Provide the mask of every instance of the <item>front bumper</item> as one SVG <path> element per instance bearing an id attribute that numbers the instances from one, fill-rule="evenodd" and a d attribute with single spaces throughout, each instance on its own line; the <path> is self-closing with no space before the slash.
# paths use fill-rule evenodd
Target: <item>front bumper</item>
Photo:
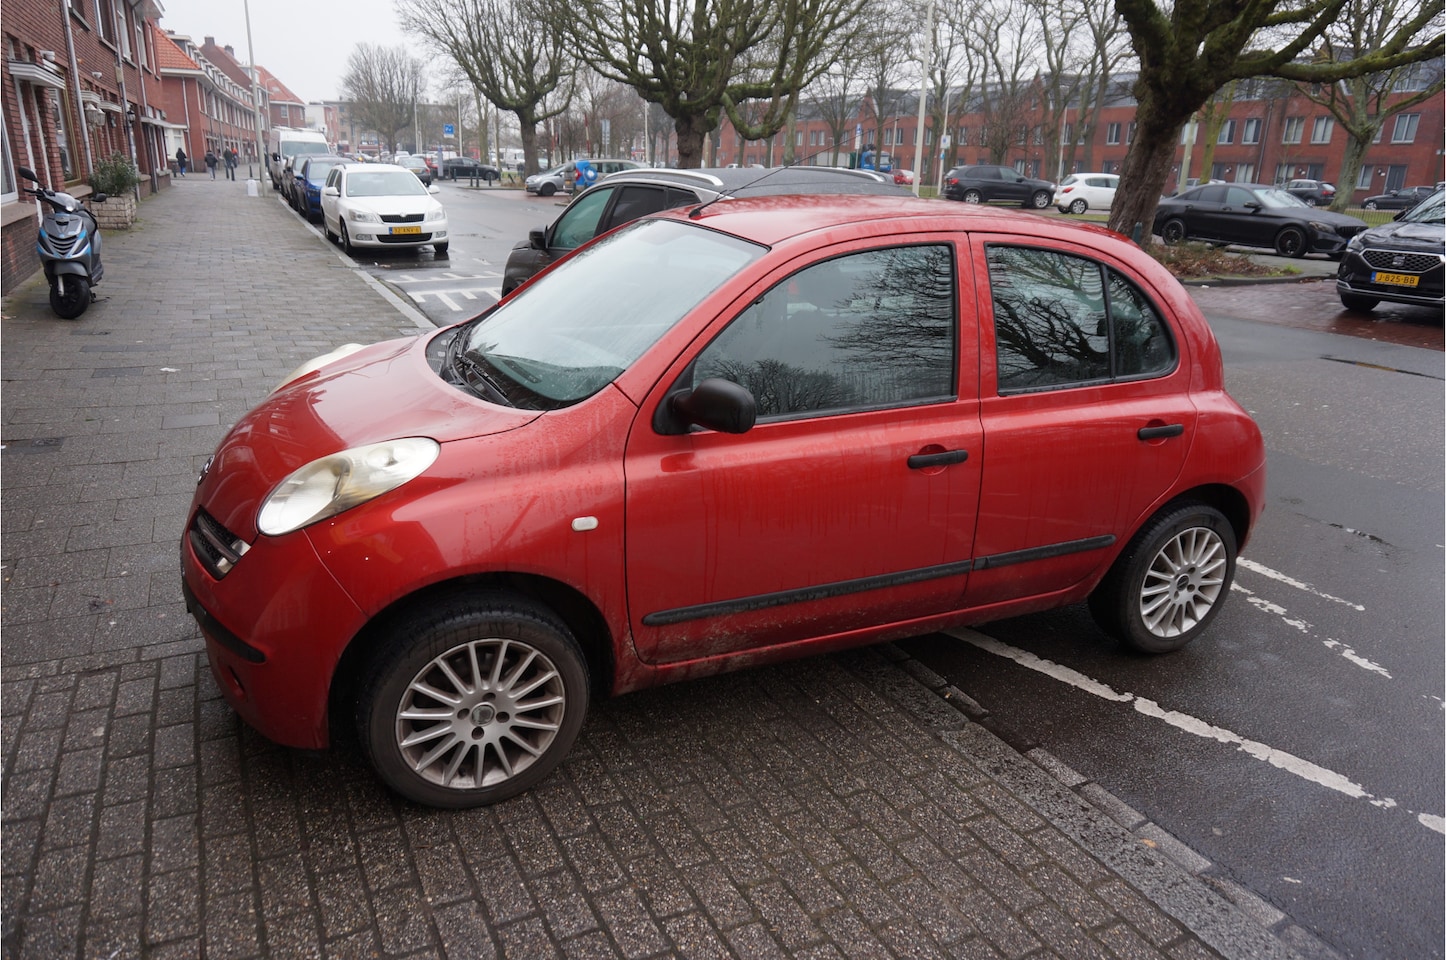
<path id="1" fill-rule="evenodd" d="M 292 747 L 316 749 L 329 745 L 328 710 L 331 681 L 343 650 L 365 623 L 364 615 L 322 564 L 306 534 L 296 533 L 281 538 L 258 537 L 242 558 L 218 579 L 198 555 L 188 535 L 180 545 L 185 602 L 203 633 L 210 667 L 225 700 L 250 725 L 273 742 Z"/>
<path id="2" fill-rule="evenodd" d="M 1412 251 L 1395 251 L 1377 248 L 1368 248 L 1358 251 L 1348 251 L 1340 263 L 1337 275 L 1337 293 L 1389 302 L 1440 308 L 1446 303 L 1446 266 L 1439 255 Z M 1415 277 L 1415 285 L 1377 282 L 1382 273 L 1399 278 Z M 1370 259 L 1379 260 L 1379 265 L 1371 264 Z"/>

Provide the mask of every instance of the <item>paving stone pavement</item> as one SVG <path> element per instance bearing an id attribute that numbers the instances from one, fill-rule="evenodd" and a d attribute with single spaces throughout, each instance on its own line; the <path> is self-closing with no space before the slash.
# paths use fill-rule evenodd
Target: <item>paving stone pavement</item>
<path id="1" fill-rule="evenodd" d="M 420 334 L 419 328 L 263 189 L 249 198 L 244 181 L 184 180 L 142 203 L 136 229 L 106 236 L 102 299 L 74 323 L 52 317 L 40 279 L 6 292 L 3 325 L 3 594 L 0 696 L 3 958 L 523 958 L 788 957 L 1167 958 L 1328 956 L 1327 950 L 1269 906 L 1212 873 L 1212 866 L 1045 754 L 1019 755 L 974 719 L 969 699 L 890 645 L 635 694 L 596 706 L 571 757 L 536 791 L 487 809 L 445 813 L 412 806 L 383 791 L 354 753 L 280 749 L 244 727 L 220 698 L 180 595 L 178 544 L 197 472 L 226 429 L 292 367 L 341 343 Z"/>

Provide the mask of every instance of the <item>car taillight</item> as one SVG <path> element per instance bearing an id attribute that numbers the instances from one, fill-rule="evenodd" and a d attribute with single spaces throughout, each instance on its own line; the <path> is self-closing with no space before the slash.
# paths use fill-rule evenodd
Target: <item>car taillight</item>
<path id="1" fill-rule="evenodd" d="M 1061 192 L 1067 194 L 1073 190 L 1073 186 L 1071 185 L 1069 186 L 1065 186 L 1061 188 Z"/>

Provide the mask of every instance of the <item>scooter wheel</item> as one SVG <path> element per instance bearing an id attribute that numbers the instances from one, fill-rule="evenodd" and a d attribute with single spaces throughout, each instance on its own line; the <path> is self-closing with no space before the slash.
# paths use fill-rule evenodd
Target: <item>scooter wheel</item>
<path id="1" fill-rule="evenodd" d="M 59 283 L 53 283 L 50 288 L 50 302 L 52 309 L 60 318 L 70 320 L 80 317 L 86 310 L 92 300 L 90 282 L 84 278 L 72 276 L 66 278 L 63 293 L 59 288 Z"/>

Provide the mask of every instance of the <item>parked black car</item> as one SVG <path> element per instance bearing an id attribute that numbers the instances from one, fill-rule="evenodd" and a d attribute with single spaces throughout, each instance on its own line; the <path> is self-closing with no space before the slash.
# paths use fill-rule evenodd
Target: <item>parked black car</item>
<path id="1" fill-rule="evenodd" d="M 1398 215 L 1393 222 L 1358 233 L 1351 240 L 1338 270 L 1337 291 L 1343 305 L 1347 310 L 1368 312 L 1382 301 L 1433 307 L 1440 311 L 1446 303 L 1443 293 L 1443 280 L 1446 276 L 1446 192 L 1437 191 L 1415 207 Z"/>
<path id="2" fill-rule="evenodd" d="M 907 188 L 895 184 L 890 174 L 825 167 L 779 167 L 775 168 L 655 169 L 643 168 L 613 173 L 573 199 L 551 226 L 531 229 L 528 240 L 518 243 L 510 253 L 504 271 L 502 290 L 504 296 L 540 271 L 601 233 L 649 214 L 676 207 L 737 198 L 789 194 L 874 194 L 912 196 Z"/>
<path id="3" fill-rule="evenodd" d="M 1279 256 L 1298 257 L 1315 251 L 1339 259 L 1352 236 L 1368 227 L 1362 220 L 1312 207 L 1281 189 L 1262 184 L 1234 183 L 1202 185 L 1161 201 L 1152 228 L 1168 245 L 1190 240 L 1273 248 Z"/>
<path id="4" fill-rule="evenodd" d="M 944 177 L 944 195 L 949 199 L 971 203 L 996 202 L 1015 202 L 1034 209 L 1044 209 L 1049 206 L 1055 191 L 1055 184 L 1048 181 L 1025 177 L 1010 167 L 995 165 L 975 165 L 952 168 Z"/>
<path id="5" fill-rule="evenodd" d="M 1404 210 L 1411 209 L 1436 192 L 1437 187 L 1421 185 L 1397 190 L 1365 198 L 1362 202 L 1362 207 L 1369 210 Z"/>
<path id="6" fill-rule="evenodd" d="M 1283 188 L 1289 193 L 1311 206 L 1328 206 L 1334 199 L 1336 192 L 1336 188 L 1332 183 L 1311 179 L 1298 179 L 1288 181 Z"/>
<path id="7" fill-rule="evenodd" d="M 460 178 L 465 179 L 477 178 L 487 182 L 500 181 L 501 177 L 500 171 L 496 167 L 468 157 L 453 157 L 442 160 L 439 172 L 442 179 L 456 180 Z"/>

